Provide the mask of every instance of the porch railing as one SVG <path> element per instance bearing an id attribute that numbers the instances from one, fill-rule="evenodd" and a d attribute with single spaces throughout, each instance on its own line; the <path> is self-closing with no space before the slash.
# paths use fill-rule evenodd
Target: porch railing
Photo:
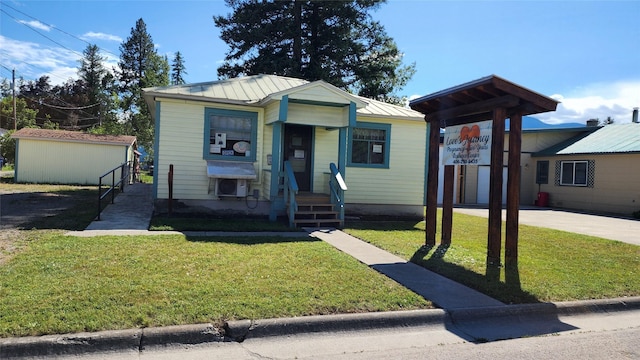
<path id="1" fill-rule="evenodd" d="M 298 210 L 298 206 L 296 200 L 296 196 L 298 192 L 298 185 L 296 180 L 294 174 L 293 170 L 289 161 L 284 161 L 284 202 L 288 205 L 287 209 L 289 222 L 289 227 L 295 227 L 294 218 L 295 220 L 295 214 Z"/>
<path id="2" fill-rule="evenodd" d="M 330 168 L 331 174 L 329 182 L 331 201 L 335 208 L 338 212 L 338 216 L 340 221 L 343 226 L 344 224 L 344 193 L 347 189 L 346 184 L 342 176 L 337 167 L 334 163 L 330 163 Z"/>
<path id="3" fill-rule="evenodd" d="M 114 204 L 116 189 L 120 188 L 120 192 L 124 192 L 125 185 L 128 181 L 130 172 L 131 162 L 122 163 L 122 164 L 106 172 L 106 173 L 99 177 L 98 192 L 98 210 L 96 219 L 100 221 L 100 216 L 102 209 L 102 200 L 111 194 L 111 204 Z M 104 179 L 110 177 L 111 177 L 111 183 L 109 184 L 104 183 Z M 120 170 L 120 178 L 116 181 L 116 174 L 117 170 Z M 103 191 L 103 186 L 108 186 L 104 192 Z"/>

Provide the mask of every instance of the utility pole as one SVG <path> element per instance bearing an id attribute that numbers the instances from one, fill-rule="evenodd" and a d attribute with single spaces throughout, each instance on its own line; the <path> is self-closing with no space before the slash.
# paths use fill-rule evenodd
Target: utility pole
<path id="1" fill-rule="evenodd" d="M 13 69 L 12 72 L 12 85 L 13 105 L 13 114 L 14 126 L 14 130 L 17 130 L 17 119 L 16 102 L 15 83 L 15 69 Z"/>

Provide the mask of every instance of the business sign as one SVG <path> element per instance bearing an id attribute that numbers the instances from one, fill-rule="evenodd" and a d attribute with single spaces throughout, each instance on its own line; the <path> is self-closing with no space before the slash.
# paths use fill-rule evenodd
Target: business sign
<path id="1" fill-rule="evenodd" d="M 480 122 L 446 127 L 444 135 L 443 157 L 442 158 L 443 165 L 489 165 L 491 156 L 492 126 L 492 120 Z"/>

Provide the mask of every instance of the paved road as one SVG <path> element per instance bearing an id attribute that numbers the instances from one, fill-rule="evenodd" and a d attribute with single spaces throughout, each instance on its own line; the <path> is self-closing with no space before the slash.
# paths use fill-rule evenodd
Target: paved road
<path id="1" fill-rule="evenodd" d="M 468 341 L 466 331 L 479 334 L 485 331 L 490 338 L 492 330 L 499 326 L 495 323 L 479 323 L 463 330 L 456 324 L 434 324 L 426 326 L 347 332 L 324 333 L 248 339 L 241 343 L 233 342 L 221 342 L 187 346 L 168 346 L 121 353 L 83 355 L 83 359 L 95 360 L 170 359 L 190 360 L 203 359 L 314 359 L 363 359 L 489 359 L 493 360 L 546 359 L 640 359 L 640 347 L 636 341 L 640 336 L 640 310 L 611 313 L 561 316 L 556 320 L 569 326 L 570 330 L 556 332 L 541 336 L 482 343 Z M 503 329 L 518 328 L 522 321 L 514 318 L 502 322 Z M 75 355 L 55 359 L 79 359 Z"/>
<path id="2" fill-rule="evenodd" d="M 530 208 L 519 210 L 519 223 L 529 225 L 549 228 L 620 241 L 637 245 L 640 245 L 640 220 L 594 215 L 576 212 L 548 209 L 550 208 Z M 488 210 L 480 208 L 453 208 L 457 212 L 477 216 L 488 217 Z M 503 220 L 506 220 L 506 212 L 504 209 L 502 215 Z"/>

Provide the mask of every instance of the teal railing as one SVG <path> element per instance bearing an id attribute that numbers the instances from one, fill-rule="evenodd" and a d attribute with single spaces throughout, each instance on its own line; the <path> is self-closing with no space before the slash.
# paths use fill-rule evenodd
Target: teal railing
<path id="1" fill-rule="evenodd" d="M 293 172 L 291 165 L 289 161 L 284 161 L 284 200 L 287 205 L 287 209 L 289 222 L 289 227 L 295 227 L 294 218 L 295 220 L 295 214 L 298 210 L 298 206 L 296 200 L 296 196 L 298 192 L 298 185 Z"/>
<path id="2" fill-rule="evenodd" d="M 341 174 L 335 164 L 331 162 L 330 167 L 331 174 L 329 182 L 331 201 L 335 208 L 339 212 L 338 216 L 340 221 L 343 226 L 344 222 L 344 193 L 347 189 L 346 184 Z"/>

